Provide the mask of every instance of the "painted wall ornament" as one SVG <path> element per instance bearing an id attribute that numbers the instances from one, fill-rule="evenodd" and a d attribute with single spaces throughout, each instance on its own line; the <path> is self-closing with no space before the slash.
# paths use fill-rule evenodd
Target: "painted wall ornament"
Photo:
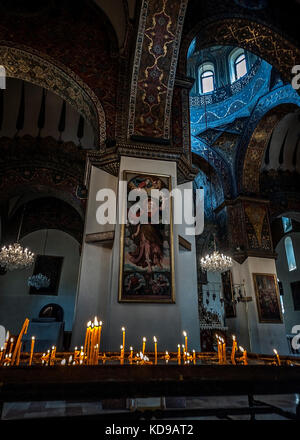
<path id="1" fill-rule="evenodd" d="M 128 135 L 136 135 L 149 137 L 170 139 L 170 129 L 171 107 L 176 68 L 179 51 L 180 38 L 187 4 L 187 0 L 174 1 L 170 0 L 161 0 L 153 1 L 143 0 L 141 8 L 139 24 L 131 85 L 129 112 Z"/>

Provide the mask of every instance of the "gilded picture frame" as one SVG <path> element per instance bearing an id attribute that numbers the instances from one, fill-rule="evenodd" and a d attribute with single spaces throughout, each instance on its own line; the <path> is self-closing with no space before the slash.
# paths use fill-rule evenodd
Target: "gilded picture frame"
<path id="1" fill-rule="evenodd" d="M 256 297 L 256 301 L 258 313 L 259 321 L 261 323 L 283 323 L 282 311 L 281 308 L 279 290 L 277 282 L 277 278 L 275 274 L 257 273 L 253 273 L 253 279 Z"/>
<path id="2" fill-rule="evenodd" d="M 124 219 L 131 206 L 134 202 L 127 202 L 127 213 L 123 210 L 122 217 L 120 244 L 120 258 L 119 289 L 118 302 L 145 303 L 175 303 L 174 251 L 173 222 L 173 203 L 171 198 L 169 211 L 170 219 L 169 224 L 162 224 L 161 217 L 159 224 L 135 225 L 130 224 L 127 219 L 126 225 Z M 145 189 L 150 196 L 151 189 L 158 189 L 165 188 L 171 192 L 172 188 L 171 179 L 171 175 L 129 171 L 123 171 L 123 180 L 127 182 L 127 188 L 126 195 L 127 199 L 130 189 L 141 188 Z"/>

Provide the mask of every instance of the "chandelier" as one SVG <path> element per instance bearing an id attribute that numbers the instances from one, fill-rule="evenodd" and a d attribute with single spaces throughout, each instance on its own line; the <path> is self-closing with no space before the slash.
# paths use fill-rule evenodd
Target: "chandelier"
<path id="1" fill-rule="evenodd" d="M 38 274 L 32 275 L 32 276 L 28 278 L 28 286 L 36 288 L 38 290 L 42 288 L 48 288 L 50 284 L 50 279 L 46 276 L 40 273 Z"/>
<path id="2" fill-rule="evenodd" d="M 0 255 L 0 265 L 4 267 L 10 271 L 17 269 L 21 269 L 30 267 L 33 263 L 34 259 L 34 254 L 26 248 L 25 249 L 18 243 L 14 243 L 13 245 L 5 246 L 1 248 Z"/>
<path id="3" fill-rule="evenodd" d="M 34 254 L 27 248 L 24 249 L 19 243 L 20 234 L 24 216 L 25 209 L 25 205 L 22 213 L 20 225 L 17 238 L 17 242 L 12 245 L 7 246 L 3 246 L 0 252 L 0 265 L 7 270 L 12 271 L 18 269 L 22 269 L 30 267 L 34 261 Z"/>
<path id="4" fill-rule="evenodd" d="M 232 258 L 223 254 L 216 250 L 216 246 L 215 235 L 214 238 L 214 252 L 211 254 L 206 255 L 206 257 L 201 258 L 200 263 L 200 264 L 203 269 L 204 270 L 214 272 L 222 272 L 228 270 L 233 264 Z"/>

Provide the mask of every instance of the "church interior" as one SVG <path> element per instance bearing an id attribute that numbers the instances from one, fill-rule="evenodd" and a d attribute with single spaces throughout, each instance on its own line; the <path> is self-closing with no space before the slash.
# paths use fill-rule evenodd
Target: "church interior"
<path id="1" fill-rule="evenodd" d="M 0 0 L 0 391 L 0 419 L 5 420 L 69 418 L 121 419 L 266 420 L 300 419 L 300 42 L 299 29 L 300 1 L 248 0 L 26 0 Z M 191 200 L 194 214 L 199 201 L 204 224 L 201 233 L 188 233 L 189 219 L 184 215 L 181 223 L 174 220 L 173 200 L 168 222 L 134 225 L 130 221 L 103 222 L 100 217 L 102 202 L 120 220 L 133 206 L 129 198 L 130 190 L 146 193 L 148 210 L 152 190 L 178 191 L 185 205 Z M 164 199 L 146 212 L 162 211 Z"/>

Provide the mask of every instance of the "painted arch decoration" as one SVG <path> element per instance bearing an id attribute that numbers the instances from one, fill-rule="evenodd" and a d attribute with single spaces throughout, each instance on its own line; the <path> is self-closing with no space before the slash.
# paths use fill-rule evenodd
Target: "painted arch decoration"
<path id="1" fill-rule="evenodd" d="M 300 98 L 289 97 L 284 94 L 282 101 L 277 95 L 278 99 L 273 101 L 273 106 L 269 101 L 265 103 L 262 101 L 252 114 L 245 131 L 240 141 L 239 150 L 236 160 L 237 179 L 239 192 L 255 194 L 259 193 L 260 189 L 259 185 L 260 177 L 260 172 L 265 151 L 269 137 L 277 124 L 285 115 L 296 110 L 300 105 Z M 288 92 L 289 87 L 278 90 L 278 93 Z M 275 100 L 276 93 L 271 96 Z"/>
<path id="2" fill-rule="evenodd" d="M 18 48 L 11 46 L 6 42 L 0 45 L 0 63 L 5 69 L 7 77 L 17 78 L 38 85 L 55 93 L 76 109 L 93 127 L 97 146 L 103 144 L 106 138 L 106 122 L 103 108 L 99 100 L 92 90 L 73 72 L 65 66 L 34 50 L 23 46 Z"/>

